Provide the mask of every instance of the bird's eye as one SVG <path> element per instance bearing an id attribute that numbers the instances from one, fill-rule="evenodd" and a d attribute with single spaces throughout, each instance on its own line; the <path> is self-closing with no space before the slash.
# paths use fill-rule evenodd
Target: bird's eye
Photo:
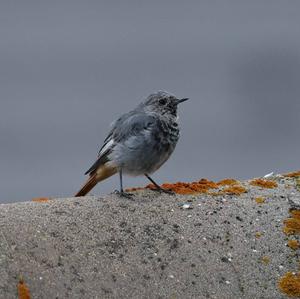
<path id="1" fill-rule="evenodd" d="M 160 99 L 159 102 L 160 105 L 165 105 L 167 101 L 165 100 L 167 99 Z"/>

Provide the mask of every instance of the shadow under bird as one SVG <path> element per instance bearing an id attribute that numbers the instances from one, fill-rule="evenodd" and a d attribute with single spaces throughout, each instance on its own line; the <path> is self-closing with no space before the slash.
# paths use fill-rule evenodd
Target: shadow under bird
<path id="1" fill-rule="evenodd" d="M 160 168 L 168 159 L 174 150 L 179 138 L 179 131 L 177 111 L 178 105 L 189 98 L 180 99 L 169 93 L 160 91 L 150 95 L 134 109 L 118 118 L 112 125 L 112 127 L 99 152 L 98 157 L 94 164 L 87 170 L 85 174 L 89 174 L 89 178 L 79 191 L 74 195 L 77 197 L 86 195 L 97 183 L 119 172 L 120 179 L 120 195 L 125 196 L 129 196 L 123 189 L 123 184 L 122 177 L 123 173 L 134 176 L 145 175 L 155 186 L 160 191 L 168 192 L 168 190 L 163 189 L 149 176 L 154 172 Z"/>

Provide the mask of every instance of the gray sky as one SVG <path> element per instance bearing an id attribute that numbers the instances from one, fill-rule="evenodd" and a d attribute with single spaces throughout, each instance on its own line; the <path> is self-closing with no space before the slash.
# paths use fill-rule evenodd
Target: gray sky
<path id="1" fill-rule="evenodd" d="M 278 0 L 226 1 L 24 1 L 3 0 L 0 7 L 0 202 L 21 201 L 41 196 L 71 196 L 85 180 L 84 173 L 94 161 L 111 122 L 121 114 L 133 108 L 144 97 L 157 90 L 166 90 L 180 97 L 188 97 L 192 100 L 180 106 L 181 138 L 172 157 L 153 177 L 159 182 L 183 180 L 197 180 L 203 177 L 216 180 L 226 177 L 245 178 L 263 175 L 271 171 L 283 172 L 299 168 L 300 54 L 300 2 Z M 100 194 L 109 192 L 119 187 L 117 175 L 97 186 L 93 193 Z M 129 187 L 148 184 L 144 178 L 125 178 L 124 184 Z"/>

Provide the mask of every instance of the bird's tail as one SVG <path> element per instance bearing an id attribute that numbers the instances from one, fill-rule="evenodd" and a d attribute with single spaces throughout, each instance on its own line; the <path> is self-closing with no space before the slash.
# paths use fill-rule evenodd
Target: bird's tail
<path id="1" fill-rule="evenodd" d="M 82 187 L 74 196 L 76 197 L 85 196 L 98 182 L 96 178 L 96 174 L 92 174 L 94 175 L 91 175 Z"/>
<path id="2" fill-rule="evenodd" d="M 117 168 L 111 165 L 105 164 L 98 167 L 98 169 L 93 172 L 85 183 L 82 187 L 74 196 L 75 197 L 85 196 L 97 183 L 111 176 L 117 172 Z"/>

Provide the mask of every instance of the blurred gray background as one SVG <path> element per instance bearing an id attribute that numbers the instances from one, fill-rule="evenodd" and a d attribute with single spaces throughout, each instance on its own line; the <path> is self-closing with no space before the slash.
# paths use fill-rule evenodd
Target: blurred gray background
<path id="1" fill-rule="evenodd" d="M 41 196 L 71 196 L 85 181 L 84 173 L 95 160 L 99 148 L 108 131 L 110 123 L 122 113 L 128 111 L 153 91 L 166 90 L 180 97 L 190 97 L 190 101 L 180 107 L 182 135 L 173 157 L 152 177 L 159 182 L 182 180 L 186 181 L 197 180 L 203 177 L 216 180 L 226 177 L 232 177 L 241 179 L 264 175 L 269 172 L 283 172 L 299 169 L 300 53 L 300 1 L 269 0 L 235 1 L 174 1 L 24 1 L 2 0 L 0 7 L 0 202 L 22 201 Z M 119 187 L 118 176 L 114 176 L 96 187 L 93 194 L 101 194 L 109 192 Z M 124 179 L 126 187 L 149 184 L 144 178 L 128 178 Z"/>

